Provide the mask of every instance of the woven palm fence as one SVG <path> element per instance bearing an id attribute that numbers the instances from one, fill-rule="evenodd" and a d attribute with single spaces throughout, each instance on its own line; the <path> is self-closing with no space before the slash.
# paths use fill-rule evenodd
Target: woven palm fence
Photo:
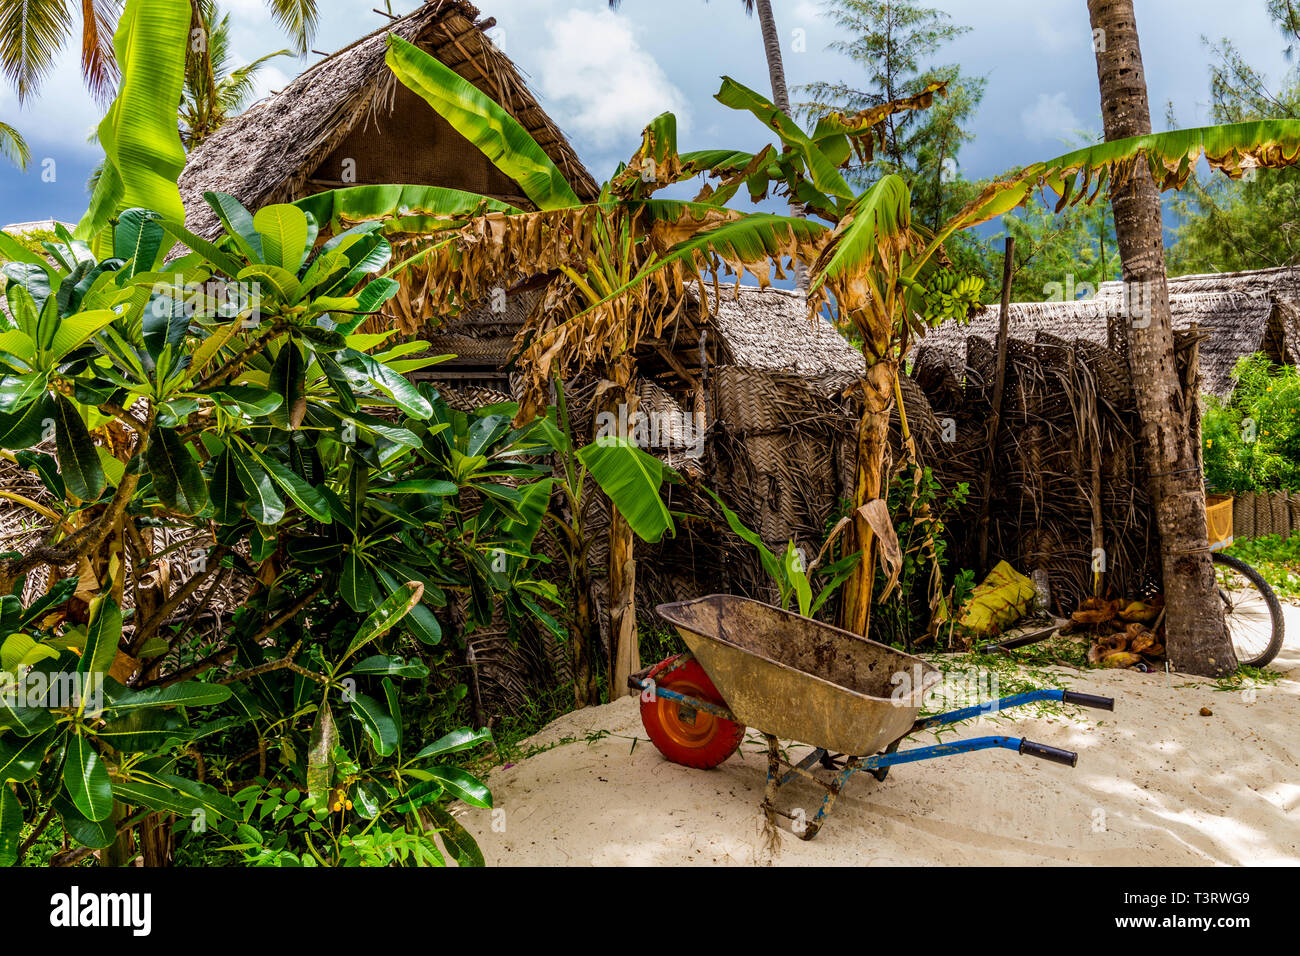
<path id="1" fill-rule="evenodd" d="M 1248 492 L 1235 493 L 1233 501 L 1233 537 L 1237 540 L 1248 540 L 1273 535 L 1287 537 L 1300 530 L 1300 492 L 1277 491 L 1264 493 Z"/>
<path id="2" fill-rule="evenodd" d="M 969 483 L 971 496 L 949 524 L 951 568 L 976 567 L 982 533 L 979 520 L 984 473 L 991 467 L 988 532 L 990 565 L 1004 558 L 1020 572 L 1047 571 L 1057 613 L 1069 613 L 1093 593 L 1097 570 L 1102 596 L 1133 597 L 1152 594 L 1159 588 L 1159 548 L 1152 508 L 1147 494 L 1138 418 L 1126 364 L 1120 355 L 1092 341 L 1063 339 L 1040 331 L 1030 340 L 1009 340 L 1001 426 L 990 451 L 987 433 L 997 352 L 990 339 L 969 337 L 964 367 L 954 368 L 949 357 L 923 346 L 916 355 L 913 374 L 933 406 L 933 413 L 950 440 L 930 463 L 943 484 Z M 1177 364 L 1196 428 L 1196 334 L 1176 335 Z"/>

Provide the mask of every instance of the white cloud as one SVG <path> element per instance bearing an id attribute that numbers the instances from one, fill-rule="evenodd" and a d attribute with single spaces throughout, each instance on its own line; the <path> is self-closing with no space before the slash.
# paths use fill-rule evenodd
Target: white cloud
<path id="1" fill-rule="evenodd" d="M 636 137 L 649 119 L 668 109 L 677 115 L 680 133 L 689 123 L 688 102 L 652 56 L 639 45 L 628 20 L 607 11 L 571 10 L 560 18 L 546 21 L 551 43 L 539 56 L 539 77 L 547 108 L 567 131 L 600 149 Z"/>
<path id="2" fill-rule="evenodd" d="M 1067 103 L 1067 92 L 1062 91 L 1052 94 L 1040 93 L 1033 104 L 1022 111 L 1021 120 L 1024 133 L 1027 139 L 1033 142 L 1052 141 L 1073 141 L 1078 133 L 1085 125 Z"/>
<path id="3" fill-rule="evenodd" d="M 809 22 L 825 19 L 825 5 L 819 0 L 799 0 L 792 12 L 792 20 L 795 26 Z"/>

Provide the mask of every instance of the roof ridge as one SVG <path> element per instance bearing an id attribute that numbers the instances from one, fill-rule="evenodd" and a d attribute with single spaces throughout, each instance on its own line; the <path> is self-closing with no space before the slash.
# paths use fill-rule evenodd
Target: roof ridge
<path id="1" fill-rule="evenodd" d="M 422 5 L 409 13 L 401 16 L 395 16 L 385 24 L 320 59 L 306 68 L 291 81 L 290 85 L 324 65 L 364 43 L 382 34 L 393 32 L 399 25 L 412 21 L 417 17 L 425 15 L 432 17 L 442 12 L 443 6 L 449 4 L 459 7 L 476 26 L 481 11 L 466 0 L 426 0 Z"/>
<path id="2" fill-rule="evenodd" d="M 806 299 L 806 294 L 797 290 L 784 289 L 773 285 L 763 287 L 743 284 L 738 287 L 730 285 L 731 298 L 738 298 L 742 290 L 749 294 L 758 294 L 777 293 L 791 298 Z"/>

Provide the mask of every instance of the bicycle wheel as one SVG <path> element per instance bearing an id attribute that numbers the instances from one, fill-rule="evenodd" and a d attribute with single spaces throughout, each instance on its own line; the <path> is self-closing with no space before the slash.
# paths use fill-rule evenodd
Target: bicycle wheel
<path id="1" fill-rule="evenodd" d="M 1273 591 L 1256 570 L 1241 560 L 1216 551 L 1212 556 L 1225 613 L 1225 623 L 1240 665 L 1263 667 L 1276 657 L 1282 646 L 1284 635 L 1284 621 L 1281 607 Z"/>

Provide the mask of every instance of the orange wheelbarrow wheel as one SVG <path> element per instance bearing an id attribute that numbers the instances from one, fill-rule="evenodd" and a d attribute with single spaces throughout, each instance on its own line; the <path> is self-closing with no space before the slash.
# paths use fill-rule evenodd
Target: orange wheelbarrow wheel
<path id="1" fill-rule="evenodd" d="M 648 736 L 660 752 L 672 762 L 698 769 L 710 769 L 722 763 L 737 750 L 744 737 L 745 725 L 699 710 L 692 711 L 688 706 L 679 701 L 656 695 L 653 700 L 642 699 L 640 705 L 641 717 Z M 698 662 L 692 661 L 656 680 L 656 686 L 725 707 L 725 702 Z M 669 658 L 661 667 L 677 658 Z"/>

